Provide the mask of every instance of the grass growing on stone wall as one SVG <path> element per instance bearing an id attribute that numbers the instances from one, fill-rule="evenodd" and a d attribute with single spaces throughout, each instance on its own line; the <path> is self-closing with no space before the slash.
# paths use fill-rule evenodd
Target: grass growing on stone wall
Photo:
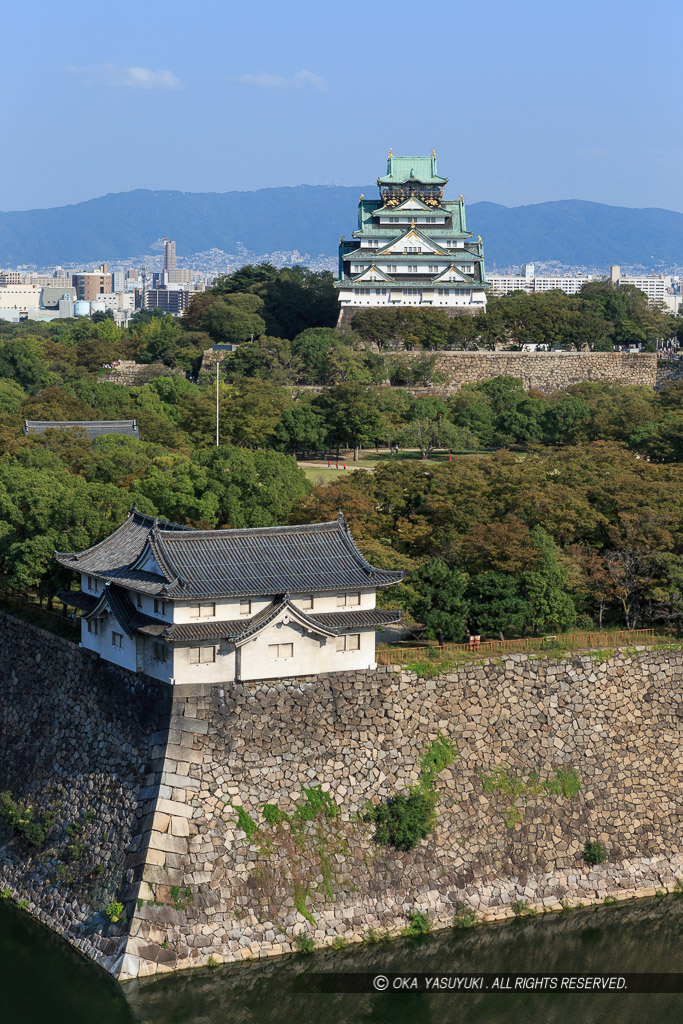
<path id="1" fill-rule="evenodd" d="M 531 771 L 526 777 L 505 765 L 494 766 L 489 772 L 479 772 L 485 793 L 498 793 L 504 797 L 506 804 L 504 815 L 506 827 L 512 828 L 523 820 L 526 807 L 531 800 L 546 794 L 560 796 L 570 799 L 578 794 L 581 784 L 579 774 L 572 768 L 559 767 L 548 779 L 541 779 L 537 772 Z"/>
<path id="2" fill-rule="evenodd" d="M 427 748 L 420 761 L 420 776 L 417 784 L 409 788 L 407 794 L 398 793 L 379 805 L 368 805 L 362 819 L 375 826 L 375 843 L 408 852 L 434 831 L 437 822 L 436 805 L 439 798 L 434 786 L 439 774 L 454 761 L 458 754 L 457 747 L 440 732 L 437 737 Z"/>
<path id="3" fill-rule="evenodd" d="M 30 804 L 24 804 L 13 799 L 10 791 L 3 791 L 0 795 L 0 816 L 16 834 L 26 840 L 31 846 L 39 848 L 45 845 L 47 838 L 57 816 L 57 811 L 45 811 L 42 816 L 38 815 L 34 806 Z"/>
<path id="4" fill-rule="evenodd" d="M 302 797 L 295 802 L 295 810 L 290 815 L 274 804 L 265 804 L 262 809 L 263 822 L 256 821 L 244 808 L 236 807 L 239 828 L 244 831 L 249 842 L 257 846 L 257 864 L 252 875 L 252 881 L 267 919 L 273 921 L 285 935 L 287 925 L 281 920 L 284 906 L 291 899 L 297 912 L 313 925 L 317 922 L 307 902 L 315 897 L 333 903 L 339 868 L 337 863 L 350 853 L 348 830 L 353 826 L 341 821 L 341 810 L 330 794 L 319 786 L 302 787 Z"/>

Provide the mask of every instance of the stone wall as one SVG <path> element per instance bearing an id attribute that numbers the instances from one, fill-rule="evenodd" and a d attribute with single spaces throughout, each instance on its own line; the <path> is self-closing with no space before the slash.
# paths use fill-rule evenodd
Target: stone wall
<path id="1" fill-rule="evenodd" d="M 442 306 L 434 307 L 433 311 L 442 312 L 452 319 L 464 316 L 480 316 L 486 311 L 480 303 L 460 306 Z M 366 313 L 375 307 L 366 305 L 358 306 L 340 306 L 336 325 L 336 329 L 351 328 L 353 319 L 357 313 Z M 414 310 L 415 306 L 378 307 L 384 309 L 392 309 L 397 311 Z M 432 311 L 431 306 L 428 311 Z"/>
<path id="2" fill-rule="evenodd" d="M 670 383 L 683 380 L 683 360 L 665 360 L 659 359 L 657 366 L 657 371 L 656 390 L 660 390 Z"/>
<path id="3" fill-rule="evenodd" d="M 487 919 L 510 915 L 516 899 L 541 908 L 561 909 L 561 901 L 589 903 L 674 887 L 674 874 L 682 875 L 680 794 L 683 657 L 680 651 L 656 653 L 642 650 L 607 657 L 576 656 L 556 663 L 520 655 L 463 667 L 430 681 L 396 669 L 215 688 L 175 697 L 159 804 L 122 976 L 147 975 L 161 969 L 280 953 L 295 950 L 294 936 L 307 930 L 317 944 L 359 940 L 371 929 L 396 933 L 406 925 L 408 910 L 426 910 L 438 924 L 449 925 L 461 903 Z M 417 782 L 421 756 L 440 731 L 456 743 L 462 756 L 439 777 L 438 825 L 435 834 L 408 854 L 373 845 L 370 827 L 358 819 L 368 801 L 379 801 Z M 480 774 L 500 765 L 548 779 L 558 767 L 574 768 L 582 778 L 580 792 L 572 798 L 543 794 L 517 810 L 519 821 L 510 823 L 509 802 L 499 792 L 485 793 Z M 268 803 L 291 815 L 307 786 L 327 790 L 341 810 L 339 819 L 316 819 L 297 843 L 288 825 L 266 825 L 263 808 Z M 607 864 L 587 868 L 580 854 L 587 839 L 601 839 L 610 853 Z M 249 838 L 237 820 L 237 804 L 259 825 Z"/>
<path id="4" fill-rule="evenodd" d="M 147 855 L 141 844 L 148 801 L 156 802 L 157 787 L 147 788 L 154 742 L 165 745 L 170 707 L 170 690 L 104 662 L 73 643 L 0 612 L 0 648 L 4 667 L 0 689 L 0 791 L 9 792 L 14 800 L 33 806 L 36 819 L 51 811 L 56 817 L 40 847 L 31 846 L 0 818 L 0 889 L 6 890 L 19 902 L 24 900 L 31 913 L 115 974 L 127 939 L 126 924 L 111 925 L 103 912 L 110 901 L 119 899 L 135 882 L 135 866 Z"/>
<path id="5" fill-rule="evenodd" d="M 562 900 L 587 903 L 672 887 L 682 874 L 680 797 L 683 654 L 679 649 L 576 655 L 557 662 L 516 655 L 464 666 L 430 681 L 396 668 L 298 679 L 193 687 L 172 691 L 105 664 L 70 643 L 2 615 L 0 641 L 7 670 L 3 683 L 0 743 L 6 768 L 2 786 L 19 799 L 59 811 L 45 849 L 32 851 L 4 824 L 0 826 L 0 881 L 36 915 L 122 979 L 183 967 L 291 951 L 300 932 L 309 932 L 317 944 L 359 940 L 371 929 L 399 932 L 412 909 L 426 910 L 438 924 L 448 925 L 462 903 L 485 919 L 509 915 L 514 900 L 557 910 Z M 438 822 L 434 834 L 404 854 L 372 843 L 372 827 L 359 819 L 368 801 L 378 802 L 416 782 L 427 745 L 441 732 L 457 745 L 461 756 L 438 777 Z M 545 779 L 561 767 L 580 773 L 580 791 L 572 798 L 543 791 L 511 815 L 502 792 L 485 792 L 480 774 L 500 765 Z M 339 807 L 338 817 L 313 816 L 295 837 L 288 822 L 267 825 L 262 808 L 268 803 L 291 815 L 306 789 L 321 786 Z M 610 854 L 607 863 L 588 869 L 580 856 L 586 839 L 602 839 Z M 82 821 L 88 850 L 77 859 L 68 855 L 69 827 Z M 109 924 L 101 911 L 113 897 L 126 904 L 126 923 Z M 235 806 L 244 808 L 241 827 Z"/>
<path id="6" fill-rule="evenodd" d="M 435 356 L 435 371 L 446 376 L 445 382 L 431 388 L 433 392 L 449 394 L 457 391 L 465 384 L 474 383 L 501 375 L 520 378 L 526 390 L 534 389 L 549 394 L 584 381 L 608 381 L 621 384 L 655 386 L 659 377 L 656 353 L 578 352 L 487 352 L 441 351 L 434 353 L 414 351 L 400 355 L 414 357 Z"/>
<path id="7" fill-rule="evenodd" d="M 183 376 L 183 371 L 178 368 L 173 369 L 159 361 L 148 364 L 139 364 L 133 361 L 120 361 L 118 365 L 104 373 L 98 379 L 98 383 L 113 383 L 128 387 L 135 386 L 141 386 L 160 377 L 170 376 L 174 377 Z"/>

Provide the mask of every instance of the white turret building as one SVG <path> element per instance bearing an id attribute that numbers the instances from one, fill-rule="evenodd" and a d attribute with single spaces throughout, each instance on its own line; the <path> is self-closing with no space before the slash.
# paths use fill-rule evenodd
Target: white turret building
<path id="1" fill-rule="evenodd" d="M 403 573 L 375 568 L 360 553 L 341 514 L 336 521 L 310 525 L 206 531 L 191 529 L 147 517 L 134 508 L 122 526 L 102 542 L 79 553 L 56 553 L 57 562 L 80 575 L 80 590 L 59 591 L 59 600 L 81 611 L 81 645 L 115 664 L 174 685 L 280 678 L 374 668 L 376 628 L 398 620 L 401 613 L 376 609 L 376 590 L 401 581 Z"/>

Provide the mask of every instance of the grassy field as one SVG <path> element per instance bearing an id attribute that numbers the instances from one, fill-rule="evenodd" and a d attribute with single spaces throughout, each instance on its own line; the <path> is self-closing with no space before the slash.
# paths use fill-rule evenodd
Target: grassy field
<path id="1" fill-rule="evenodd" d="M 342 452 L 339 461 L 339 469 L 334 468 L 337 463 L 336 459 L 332 461 L 333 468 L 328 469 L 325 461 L 313 462 L 299 461 L 298 465 L 303 469 L 308 479 L 314 484 L 323 484 L 330 483 L 352 471 L 364 470 L 371 471 L 384 464 L 396 461 L 405 461 L 418 462 L 422 465 L 428 466 L 449 461 L 449 452 L 432 452 L 427 460 L 422 459 L 421 453 L 416 450 L 407 450 L 400 452 L 398 456 L 390 454 L 388 449 L 378 451 L 363 451 L 362 456 L 358 462 L 353 462 L 353 451 Z M 471 458 L 479 458 L 489 453 L 466 451 L 452 454 L 452 459 Z M 341 469 L 346 461 L 346 470 Z"/>

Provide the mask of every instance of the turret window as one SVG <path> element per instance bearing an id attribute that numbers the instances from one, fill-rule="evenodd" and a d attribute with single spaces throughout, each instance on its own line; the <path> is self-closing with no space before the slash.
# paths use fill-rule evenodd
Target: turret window
<path id="1" fill-rule="evenodd" d="M 250 599 L 240 600 L 240 616 L 250 616 L 252 611 L 252 603 Z"/>
<path id="2" fill-rule="evenodd" d="M 337 652 L 354 651 L 360 650 L 360 634 L 349 634 L 345 635 L 339 636 L 336 639 L 336 648 Z"/>
<path id="3" fill-rule="evenodd" d="M 121 649 L 123 646 L 123 634 L 117 633 L 119 632 L 112 631 L 112 647 Z"/>
<path id="4" fill-rule="evenodd" d="M 166 615 L 166 601 L 162 599 L 156 598 L 154 600 L 154 612 L 157 614 Z"/>
<path id="5" fill-rule="evenodd" d="M 352 593 L 348 593 L 337 595 L 337 607 L 350 607 L 359 606 L 361 602 L 361 596 L 359 592 Z"/>
<path id="6" fill-rule="evenodd" d="M 168 650 L 165 644 L 155 642 L 153 646 L 154 658 L 156 661 L 164 663 L 167 662 Z"/>
<path id="7" fill-rule="evenodd" d="M 282 643 L 280 644 L 272 644 L 268 645 L 268 654 L 269 660 L 283 660 L 293 658 L 293 643 Z"/>
<path id="8" fill-rule="evenodd" d="M 215 662 L 216 658 L 216 650 L 215 646 L 210 646 L 206 647 L 197 647 L 189 649 L 189 660 L 190 664 L 202 664 Z"/>
<path id="9" fill-rule="evenodd" d="M 215 603 L 199 603 L 190 605 L 190 618 L 213 618 L 216 614 L 216 608 Z"/>

